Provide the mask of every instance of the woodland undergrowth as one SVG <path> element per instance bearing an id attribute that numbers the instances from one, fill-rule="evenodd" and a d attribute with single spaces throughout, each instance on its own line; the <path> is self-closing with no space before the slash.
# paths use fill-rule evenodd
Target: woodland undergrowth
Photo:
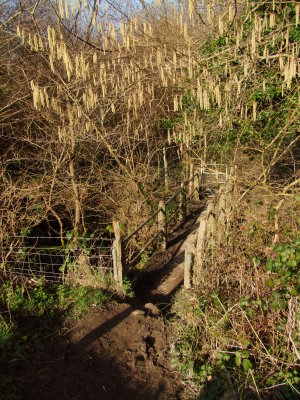
<path id="1" fill-rule="evenodd" d="M 300 250 L 299 143 L 299 72 L 286 86 L 287 70 L 282 78 L 277 63 L 282 57 L 286 57 L 285 68 L 290 64 L 289 48 L 294 48 L 298 58 L 300 31 L 295 9 L 299 5 L 292 4 L 253 2 L 242 18 L 246 44 L 239 48 L 239 54 L 249 58 L 241 73 L 241 59 L 235 55 L 237 38 L 229 33 L 220 46 L 220 38 L 208 40 L 203 48 L 210 60 L 219 60 L 215 64 L 224 66 L 226 75 L 232 75 L 235 69 L 237 83 L 241 79 L 243 85 L 237 89 L 240 97 L 246 103 L 239 116 L 233 106 L 226 112 L 231 122 L 225 133 L 212 122 L 218 111 L 209 109 L 203 116 L 203 125 L 209 126 L 210 136 L 219 129 L 219 138 L 210 149 L 212 156 L 229 153 L 234 160 L 235 168 L 232 190 L 228 199 L 231 210 L 221 234 L 222 241 L 206 249 L 203 274 L 198 285 L 188 291 L 182 290 L 175 299 L 173 310 L 177 316 L 173 322 L 176 334 L 173 361 L 174 365 L 184 372 L 188 383 L 187 396 L 197 399 L 297 399 L 300 394 L 299 354 L 300 338 L 299 280 Z M 255 34 L 257 24 L 263 24 L 267 17 L 269 22 L 267 28 Z M 244 110 L 251 111 L 251 117 L 245 117 Z M 252 54 L 258 50 L 257 58 Z M 245 75 L 242 79 L 238 73 Z"/>
<path id="2" fill-rule="evenodd" d="M 246 398 L 293 399 L 299 397 L 299 206 L 299 80 L 300 4 L 296 1 L 184 1 L 126 2 L 91 0 L 70 1 L 22 0 L 2 2 L 0 6 L 0 207 L 1 274 L 6 284 L 9 262 L 19 263 L 15 250 L 28 234 L 60 237 L 60 247 L 65 248 L 64 237 L 69 231 L 77 246 L 79 237 L 110 237 L 112 219 L 122 221 L 124 236 L 155 210 L 159 200 L 169 195 L 194 169 L 211 162 L 226 163 L 233 168 L 232 210 L 218 247 L 207 254 L 203 284 L 179 295 L 173 307 L 178 315 L 173 365 L 186 372 L 190 398 Z M 4 336 L 10 337 L 10 323 L 5 314 L 2 321 Z M 147 241 L 153 231 L 145 229 L 137 248 Z"/>

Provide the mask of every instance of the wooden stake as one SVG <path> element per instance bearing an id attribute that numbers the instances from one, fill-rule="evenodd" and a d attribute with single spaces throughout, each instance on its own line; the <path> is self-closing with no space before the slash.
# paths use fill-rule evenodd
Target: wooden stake
<path id="1" fill-rule="evenodd" d="M 225 220 L 226 218 L 225 213 L 226 203 L 225 194 L 222 190 L 222 192 L 220 195 L 217 207 L 217 214 L 218 212 L 217 219 L 217 231 L 218 229 L 217 236 L 218 244 L 221 244 L 222 239 L 225 229 Z"/>
<path id="2" fill-rule="evenodd" d="M 200 173 L 199 171 L 195 174 L 194 179 L 194 199 L 197 203 L 199 201 L 200 195 Z"/>
<path id="3" fill-rule="evenodd" d="M 118 260 L 117 253 L 116 242 L 114 239 L 113 244 L 112 250 L 113 266 L 113 276 L 115 281 L 118 282 L 118 271 L 117 258 Z"/>
<path id="4" fill-rule="evenodd" d="M 122 288 L 123 284 L 123 268 L 122 261 L 123 257 L 122 250 L 122 245 L 121 238 L 120 225 L 119 221 L 113 221 L 113 226 L 115 237 L 115 239 L 113 243 L 113 247 L 115 250 L 115 261 L 113 258 L 114 264 L 114 275 L 117 279 L 117 281 Z"/>
<path id="5" fill-rule="evenodd" d="M 203 278 L 204 256 L 205 244 L 206 233 L 207 219 L 205 218 L 200 221 L 200 225 L 198 231 L 196 249 L 196 257 L 195 268 L 193 276 L 193 284 L 199 284 L 200 282 Z"/>
<path id="6" fill-rule="evenodd" d="M 165 192 L 168 192 L 169 188 L 168 171 L 168 164 L 166 154 L 166 149 L 164 146 L 163 150 L 163 154 L 164 168 L 164 172 L 165 188 Z"/>
<path id="7" fill-rule="evenodd" d="M 191 196 L 193 191 L 194 181 L 192 178 L 193 177 L 194 169 L 194 168 L 193 164 L 190 164 L 190 168 L 189 181 L 190 179 L 189 186 L 189 196 Z"/>
<path id="8" fill-rule="evenodd" d="M 184 287 L 187 289 L 191 288 L 191 277 L 192 273 L 193 257 L 193 253 L 190 251 L 185 249 L 184 271 Z"/>
<path id="9" fill-rule="evenodd" d="M 179 211 L 179 216 L 180 222 L 183 221 L 185 221 L 186 217 L 186 192 L 184 183 L 182 181 L 181 186 L 180 198 Z"/>
<path id="10" fill-rule="evenodd" d="M 203 184 L 204 180 L 204 178 L 205 170 L 203 166 L 201 164 L 200 173 L 200 184 Z"/>
<path id="11" fill-rule="evenodd" d="M 190 152 L 186 151 L 185 156 L 185 180 L 188 180 L 189 178 L 189 165 L 190 167 L 189 160 L 189 153 Z"/>
<path id="12" fill-rule="evenodd" d="M 158 220 L 158 228 L 162 233 L 162 239 L 163 237 L 162 243 L 162 247 L 165 251 L 167 247 L 167 228 L 166 211 L 166 207 L 164 201 L 160 201 L 158 207 L 159 207 Z"/>

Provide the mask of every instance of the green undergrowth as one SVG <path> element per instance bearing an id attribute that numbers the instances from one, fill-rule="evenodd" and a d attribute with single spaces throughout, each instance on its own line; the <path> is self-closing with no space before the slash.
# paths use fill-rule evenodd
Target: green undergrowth
<path id="1" fill-rule="evenodd" d="M 9 282 L 3 283 L 1 286 L 0 301 L 1 309 L 10 314 L 10 316 L 19 315 L 27 316 L 32 315 L 39 317 L 55 318 L 58 315 L 70 316 L 75 319 L 81 317 L 92 306 L 102 306 L 109 297 L 109 294 L 98 288 L 96 289 L 82 286 L 54 285 L 48 285 L 42 280 L 31 286 L 16 284 Z"/>
<path id="2" fill-rule="evenodd" d="M 212 290 L 212 282 L 208 283 L 209 289 L 200 286 L 189 291 L 180 291 L 172 308 L 178 317 L 174 320 L 176 331 L 176 342 L 172 362 L 174 367 L 182 371 L 196 393 L 190 396 L 191 399 L 261 399 L 284 400 L 299 398 L 300 386 L 299 354 L 300 342 L 300 236 L 291 241 L 275 246 L 271 256 L 263 259 L 254 255 L 249 261 L 249 266 L 256 277 L 257 289 L 247 294 L 238 295 L 239 290 L 226 291 L 220 286 Z M 225 272 L 221 271 L 211 271 L 214 279 L 220 279 L 219 275 Z M 228 268 L 225 280 L 233 279 Z"/>
<path id="3" fill-rule="evenodd" d="M 206 244 L 199 285 L 188 291 L 181 291 L 176 298 L 173 306 L 176 335 L 173 365 L 183 372 L 190 388 L 186 398 L 206 400 L 253 399 L 284 400 L 300 398 L 300 276 L 299 269 L 300 265 L 299 140 L 299 78 L 291 78 L 289 85 L 284 84 L 277 60 L 283 49 L 283 38 L 275 32 L 270 40 L 274 28 L 268 27 L 256 42 L 260 56 L 256 58 L 251 56 L 250 43 L 256 22 L 273 12 L 271 2 L 257 2 L 249 4 L 257 13 L 255 18 L 248 18 L 251 14 L 247 7 L 243 16 L 243 43 L 236 54 L 236 31 L 230 28 L 225 38 L 210 36 L 201 50 L 207 57 L 206 69 L 214 70 L 221 82 L 225 82 L 230 74 L 241 80 L 240 96 L 245 106 L 243 110 L 234 101 L 225 113 L 231 124 L 223 124 L 218 117 L 223 110 L 213 105 L 207 110 L 199 112 L 203 132 L 207 134 L 207 159 L 236 165 L 231 196 L 227 202 L 225 227 L 220 228 L 216 222 L 215 242 Z M 276 24 L 281 23 L 286 30 L 285 43 L 295 44 L 299 41 L 300 25 L 295 23 L 295 3 L 276 3 Z M 184 104 L 183 111 L 189 116 L 194 108 L 193 97 L 188 94 L 190 101 Z M 249 72 L 245 73 L 242 62 L 243 57 L 249 61 Z M 267 62 L 261 55 L 268 49 L 271 56 Z M 196 141 L 191 143 L 196 154 L 199 146 Z M 299 58 L 299 47 L 294 50 Z"/>
<path id="4" fill-rule="evenodd" d="M 101 307 L 110 299 L 111 295 L 101 289 L 96 289 L 88 287 L 60 285 L 48 285 L 43 280 L 29 286 L 8 281 L 2 283 L 0 287 L 0 368 L 4 373 L 0 373 L 0 394 L 6 399 L 11 399 L 15 398 L 16 389 L 13 377 L 8 374 L 8 365 L 15 360 L 23 359 L 46 348 L 52 333 L 62 328 L 63 322 L 66 318 L 78 319 L 83 316 L 92 307 Z"/>

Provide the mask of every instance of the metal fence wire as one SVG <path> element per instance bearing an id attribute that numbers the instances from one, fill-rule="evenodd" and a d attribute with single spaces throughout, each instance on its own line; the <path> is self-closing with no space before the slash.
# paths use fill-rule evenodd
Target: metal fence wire
<path id="1" fill-rule="evenodd" d="M 65 244 L 61 244 L 61 237 L 28 237 L 16 236 L 2 243 L 0 251 L 1 268 L 7 275 L 32 279 L 38 279 L 42 278 L 48 281 L 59 282 L 90 275 L 94 275 L 112 272 L 112 239 L 108 238 L 77 238 L 76 241 L 67 238 L 63 238 Z"/>
<path id="2" fill-rule="evenodd" d="M 115 252 L 113 258 L 113 240 L 116 246 L 116 239 L 109 236 L 111 229 L 101 237 L 79 237 L 74 241 L 74 237 L 46 236 L 15 236 L 1 240 L 0 255 L 0 270 L 9 275 L 32 279 L 42 278 L 48 281 L 63 282 L 69 281 L 78 282 L 86 277 L 97 277 L 109 273 L 122 284 L 121 273 L 117 279 L 116 275 L 119 268 L 116 264 L 125 261 L 128 267 L 136 263 L 147 251 L 151 253 L 162 245 L 166 248 L 168 235 L 180 220 L 185 220 L 187 203 L 199 200 L 200 186 L 202 190 L 209 190 L 213 191 L 214 185 L 224 183 L 228 177 L 228 168 L 226 164 L 208 164 L 201 166 L 195 164 L 197 171 L 187 180 L 181 183 L 181 187 L 165 202 L 161 201 L 162 206 L 158 205 L 158 209 L 145 221 L 124 239 L 119 238 L 120 249 L 118 249 L 121 258 L 117 260 Z M 141 234 L 147 225 L 149 237 L 141 239 Z M 103 223 L 104 231 L 111 225 Z M 125 251 L 126 261 L 122 259 Z"/>

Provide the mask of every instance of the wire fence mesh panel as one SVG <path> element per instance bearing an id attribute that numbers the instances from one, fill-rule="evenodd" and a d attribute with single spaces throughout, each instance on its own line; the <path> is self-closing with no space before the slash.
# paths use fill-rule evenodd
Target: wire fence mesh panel
<path id="1" fill-rule="evenodd" d="M 218 184 L 225 183 L 228 177 L 228 168 L 226 164 L 207 164 L 203 169 L 204 183 L 209 184 Z"/>
<path id="2" fill-rule="evenodd" d="M 103 274 L 112 272 L 112 239 L 108 238 L 90 238 L 83 237 L 79 238 L 57 237 L 36 237 L 30 236 L 26 237 L 18 236 L 10 238 L 4 242 L 2 242 L 0 259 L 2 271 L 11 276 L 22 277 L 32 279 L 38 279 L 42 278 L 48 281 L 63 282 L 71 280 L 80 277 Z"/>

